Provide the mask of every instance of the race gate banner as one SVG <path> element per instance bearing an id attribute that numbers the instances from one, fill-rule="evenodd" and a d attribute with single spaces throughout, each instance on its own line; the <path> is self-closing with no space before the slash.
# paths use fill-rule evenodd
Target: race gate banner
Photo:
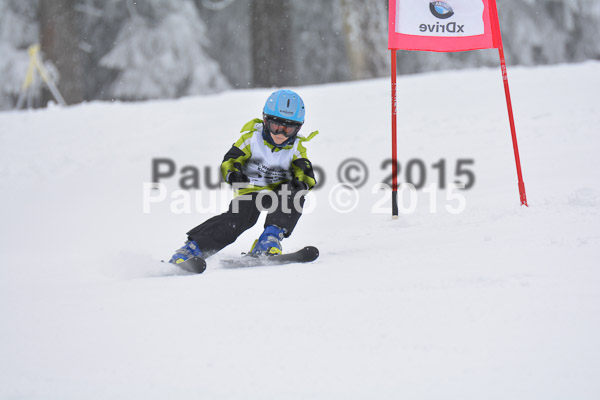
<path id="1" fill-rule="evenodd" d="M 441 1 L 419 0 L 389 0 L 389 38 L 388 45 L 389 49 L 414 50 L 445 52 L 461 51 L 490 48 L 500 48 L 502 45 L 495 0 L 449 0 Z"/>

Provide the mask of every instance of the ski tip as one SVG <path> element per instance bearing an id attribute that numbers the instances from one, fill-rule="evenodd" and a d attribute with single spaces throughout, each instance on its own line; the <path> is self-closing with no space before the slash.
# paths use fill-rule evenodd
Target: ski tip
<path id="1" fill-rule="evenodd" d="M 316 247 L 312 246 L 307 246 L 302 249 L 306 252 L 307 256 L 307 262 L 313 261 L 316 260 L 319 256 L 319 251 Z"/>
<path id="2" fill-rule="evenodd" d="M 194 271 L 199 274 L 203 273 L 206 269 L 206 262 L 203 258 L 199 257 L 192 257 L 194 267 Z"/>
<path id="3" fill-rule="evenodd" d="M 203 258 L 199 257 L 192 257 L 187 260 L 183 262 L 176 265 L 185 270 L 192 273 L 199 274 L 203 273 L 206 269 L 206 262 Z"/>

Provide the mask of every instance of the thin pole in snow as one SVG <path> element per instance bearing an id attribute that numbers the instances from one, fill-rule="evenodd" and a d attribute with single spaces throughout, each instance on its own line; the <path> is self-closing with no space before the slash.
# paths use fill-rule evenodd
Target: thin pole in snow
<path id="1" fill-rule="evenodd" d="M 396 77 L 397 73 L 396 68 L 396 50 L 392 48 L 391 53 L 391 110 L 392 142 L 392 218 L 397 220 L 398 215 L 397 188 L 398 190 L 397 173 L 397 106 L 396 83 Z"/>
<path id="2" fill-rule="evenodd" d="M 498 47 L 501 67 L 505 92 L 510 125 L 515 159 L 518 179 L 518 185 L 520 196 L 521 205 L 528 206 L 526 197 L 525 186 L 523 181 L 518 148 L 516 133 L 509 87 L 505 58 L 502 46 Z"/>

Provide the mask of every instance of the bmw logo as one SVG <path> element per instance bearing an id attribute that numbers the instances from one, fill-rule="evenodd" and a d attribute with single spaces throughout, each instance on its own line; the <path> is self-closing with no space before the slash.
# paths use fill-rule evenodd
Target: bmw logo
<path id="1" fill-rule="evenodd" d="M 454 15 L 454 11 L 449 4 L 443 1 L 430 1 L 430 10 L 432 14 L 436 17 L 440 19 L 445 19 L 449 18 Z"/>

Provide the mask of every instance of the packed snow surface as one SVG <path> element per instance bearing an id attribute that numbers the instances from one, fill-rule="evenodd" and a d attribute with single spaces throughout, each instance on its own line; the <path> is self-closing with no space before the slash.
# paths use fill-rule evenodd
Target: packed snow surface
<path id="1" fill-rule="evenodd" d="M 296 88 L 307 105 L 307 120 L 300 134 L 321 133 L 306 145 L 323 185 L 310 195 L 310 206 L 291 237 L 282 241 L 286 252 L 311 244 L 322 250 L 318 261 L 308 264 L 238 269 L 223 269 L 218 260 L 245 252 L 262 230 L 262 221 L 209 261 L 205 274 L 193 276 L 161 261 L 182 245 L 187 231 L 220 211 L 230 192 L 207 187 L 219 183 L 219 164 L 246 121 L 259 116 L 270 90 L 246 90 L 178 100 L 140 103 L 92 103 L 62 108 L 0 113 L 0 399 L 596 399 L 600 397 L 600 174 L 600 63 L 508 69 L 528 206 L 520 206 L 515 163 L 500 70 L 494 68 L 403 76 L 398 83 L 398 150 L 401 182 L 406 182 L 407 168 L 419 190 L 401 189 L 401 218 L 392 221 L 388 193 L 375 186 L 390 177 L 390 92 L 388 79 Z M 153 161 L 168 158 L 177 166 L 173 177 L 160 179 L 162 189 L 150 189 Z M 357 164 L 338 174 L 338 168 L 351 158 L 362 160 L 370 173 L 356 193 L 343 191 L 338 178 L 357 182 L 363 172 Z M 181 190 L 198 170 L 200 191 Z M 452 188 L 454 180 L 473 185 L 464 191 Z"/>

